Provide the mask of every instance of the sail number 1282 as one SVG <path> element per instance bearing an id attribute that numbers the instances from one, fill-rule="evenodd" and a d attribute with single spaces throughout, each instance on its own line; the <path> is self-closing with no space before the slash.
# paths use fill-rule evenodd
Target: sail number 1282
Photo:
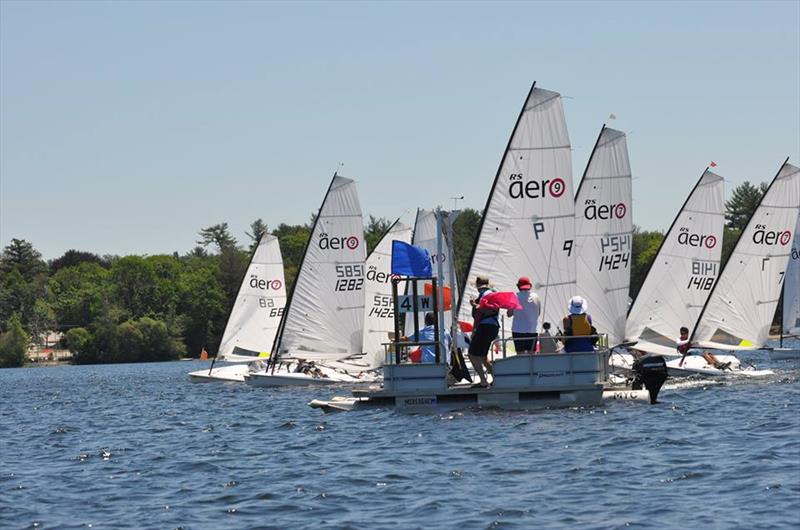
<path id="1" fill-rule="evenodd" d="M 350 265 L 336 265 L 337 280 L 335 286 L 335 291 L 357 291 L 363 289 L 364 279 L 364 266 L 360 264 L 354 264 Z"/>

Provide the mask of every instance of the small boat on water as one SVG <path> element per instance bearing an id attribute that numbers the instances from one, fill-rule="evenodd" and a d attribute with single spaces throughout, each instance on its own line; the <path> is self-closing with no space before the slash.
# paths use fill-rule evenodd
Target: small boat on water
<path id="1" fill-rule="evenodd" d="M 390 283 L 391 240 L 410 241 L 412 231 L 398 220 L 387 231 L 367 258 L 363 231 L 362 215 L 354 181 L 334 175 L 315 221 L 300 267 L 294 288 L 272 350 L 276 353 L 264 370 L 248 373 L 244 379 L 249 386 L 263 387 L 370 383 L 380 375 L 377 371 L 383 361 L 383 342 L 394 327 L 394 315 Z"/>
<path id="2" fill-rule="evenodd" d="M 526 355 L 517 355 L 493 361 L 492 385 L 488 388 L 478 388 L 465 384 L 447 385 L 448 367 L 446 363 L 411 364 L 389 363 L 383 366 L 383 386 L 374 385 L 367 389 L 354 389 L 351 396 L 335 396 L 330 399 L 314 399 L 308 405 L 328 413 L 375 407 L 393 407 L 402 412 L 437 412 L 475 407 L 514 410 L 525 410 L 545 408 L 598 406 L 606 402 L 630 401 L 655 403 L 659 391 L 667 376 L 662 357 L 649 358 L 638 366 L 640 389 L 624 383 L 615 385 L 608 371 L 608 350 L 601 349 L 592 352 Z"/>
<path id="3" fill-rule="evenodd" d="M 286 299 L 286 291 L 282 256 L 278 238 L 270 234 L 264 234 L 254 250 L 235 300 L 228 317 L 217 355 L 208 370 L 199 370 L 188 373 L 193 382 L 243 382 L 249 373 L 264 368 L 264 363 L 268 358 L 281 320 Z M 216 366 L 216 362 L 227 362 L 232 364 Z"/>
<path id="4" fill-rule="evenodd" d="M 764 348 L 778 303 L 784 279 L 791 256 L 792 231 L 796 228 L 800 211 L 800 169 L 788 163 L 788 158 L 776 174 L 742 233 L 730 257 L 723 268 L 713 287 L 690 339 L 694 347 L 730 352 Z M 714 355 L 721 365 L 732 364 L 712 374 L 721 375 L 732 373 L 744 375 L 763 375 L 765 371 L 743 370 L 724 355 Z M 709 376 L 706 368 L 689 366 L 689 370 Z M 685 361 L 682 371 L 687 370 Z M 692 363 L 701 362 L 693 358 Z M 671 372 L 676 368 L 670 364 Z"/>
<path id="5" fill-rule="evenodd" d="M 793 245 L 783 284 L 783 294 L 782 321 L 779 347 L 769 350 L 771 360 L 788 360 L 800 358 L 800 347 L 784 347 L 784 340 L 788 337 L 797 340 L 800 336 L 800 235 L 800 217 L 799 215 L 794 235 Z"/>
<path id="6" fill-rule="evenodd" d="M 665 235 L 642 285 L 631 306 L 626 321 L 625 341 L 640 352 L 674 357 L 678 356 L 676 338 L 681 327 L 694 328 L 719 273 L 724 223 L 724 179 L 706 168 L 679 211 Z M 634 355 L 625 351 L 614 351 L 610 360 L 614 369 L 624 372 L 630 369 L 635 359 Z"/>

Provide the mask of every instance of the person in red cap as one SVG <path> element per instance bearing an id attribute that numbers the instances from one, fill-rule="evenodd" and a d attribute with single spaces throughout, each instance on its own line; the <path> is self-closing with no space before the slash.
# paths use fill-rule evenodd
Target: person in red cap
<path id="1" fill-rule="evenodd" d="M 518 291 L 517 296 L 520 305 L 522 309 L 508 311 L 508 316 L 513 317 L 512 326 L 512 334 L 517 355 L 534 353 L 535 349 L 535 345 L 538 335 L 538 320 L 541 307 L 541 303 L 537 294 L 532 291 L 532 283 L 528 277 L 519 277 L 517 284 Z"/>

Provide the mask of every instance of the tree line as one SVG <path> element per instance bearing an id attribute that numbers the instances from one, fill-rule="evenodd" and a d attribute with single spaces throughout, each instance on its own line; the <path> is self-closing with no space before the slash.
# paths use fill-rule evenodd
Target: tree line
<path id="1" fill-rule="evenodd" d="M 87 251 L 69 250 L 56 259 L 46 261 L 30 242 L 14 238 L 3 250 L 0 260 L 0 367 L 23 365 L 29 343 L 41 343 L 49 331 L 58 330 L 65 332 L 64 346 L 71 349 L 75 363 L 134 362 L 172 360 L 184 356 L 197 357 L 203 348 L 215 353 L 222 336 L 227 317 L 247 268 L 249 257 L 262 235 L 270 230 L 261 218 L 251 223 L 245 244 L 238 242 L 225 222 L 200 229 L 196 248 L 184 254 L 158 255 L 101 256 Z M 735 189 L 730 200 L 726 202 L 726 225 L 723 243 L 723 260 L 727 259 L 738 237 L 767 187 L 745 183 Z M 287 286 L 293 286 L 314 219 L 312 214 L 308 223 L 296 225 L 280 224 L 271 231 L 279 240 L 283 256 Z M 636 229 L 633 236 L 631 268 L 631 297 L 637 294 L 663 238 L 663 232 Z M 455 266 L 461 284 L 464 280 L 481 219 L 481 212 L 468 208 L 463 210 L 454 223 Z M 393 221 L 370 215 L 364 230 L 368 251 L 373 249 Z"/>

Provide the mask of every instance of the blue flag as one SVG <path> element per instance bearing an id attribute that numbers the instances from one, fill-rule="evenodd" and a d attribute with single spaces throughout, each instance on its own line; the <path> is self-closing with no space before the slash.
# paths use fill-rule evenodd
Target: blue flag
<path id="1" fill-rule="evenodd" d="M 425 249 L 411 245 L 401 241 L 392 240 L 392 256 L 391 269 L 393 274 L 405 276 L 424 277 L 429 277 L 433 275 L 429 252 Z"/>

